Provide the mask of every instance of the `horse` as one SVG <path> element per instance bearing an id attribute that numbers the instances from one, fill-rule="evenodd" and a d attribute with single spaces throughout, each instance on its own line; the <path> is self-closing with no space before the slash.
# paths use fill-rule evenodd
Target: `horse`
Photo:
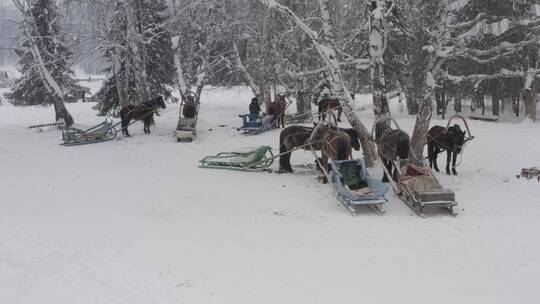
<path id="1" fill-rule="evenodd" d="M 326 120 L 326 115 L 331 111 L 337 110 L 338 112 L 337 121 L 341 123 L 342 107 L 338 99 L 332 98 L 325 98 L 320 101 L 319 100 L 318 109 L 319 118 L 322 122 Z"/>
<path id="2" fill-rule="evenodd" d="M 399 129 L 392 129 L 387 121 L 379 120 L 375 126 L 375 142 L 376 140 L 378 154 L 383 162 L 384 165 L 388 171 L 388 173 L 392 175 L 393 180 L 398 181 L 398 172 L 397 168 L 394 168 L 393 161 L 397 159 L 408 159 L 410 148 L 410 136 L 405 132 Z M 385 171 L 381 182 L 388 182 L 389 180 Z"/>
<path id="3" fill-rule="evenodd" d="M 352 146 L 356 151 L 360 151 L 360 141 L 358 135 L 354 129 L 336 129 L 332 132 L 326 132 L 327 138 L 313 139 L 313 145 L 309 145 L 313 133 L 315 128 L 295 125 L 285 128 L 280 134 L 280 155 L 279 159 L 280 167 L 280 171 L 285 172 L 292 173 L 293 171 L 290 161 L 292 150 L 299 147 L 303 147 L 302 149 L 307 150 L 311 149 L 316 150 L 320 150 L 324 146 L 325 150 L 333 150 L 337 152 L 339 149 L 323 144 L 325 140 L 332 142 L 332 140 L 337 147 L 337 138 L 331 139 L 332 135 L 337 135 L 333 137 L 345 138 L 343 142 L 347 141 L 349 146 Z M 352 150 L 347 147 L 347 156 L 339 155 L 339 158 L 343 158 L 346 159 L 350 157 L 352 158 Z M 332 159 L 337 159 L 338 155 L 333 155 L 327 152 L 325 155 L 330 155 Z M 323 132 L 318 131 L 319 138 Z"/>
<path id="4" fill-rule="evenodd" d="M 197 114 L 197 108 L 196 103 L 193 96 L 186 96 L 185 102 L 183 106 L 182 113 L 182 115 L 186 118 L 195 118 L 195 117 Z"/>
<path id="5" fill-rule="evenodd" d="M 275 118 L 276 127 L 280 129 L 280 126 L 285 129 L 285 115 L 287 104 L 284 96 L 280 96 L 276 101 L 269 104 L 267 110 L 267 114 L 269 115 L 273 115 Z"/>
<path id="6" fill-rule="evenodd" d="M 430 167 L 435 169 L 435 171 L 440 172 L 437 163 L 438 154 L 443 150 L 447 150 L 447 158 L 446 173 L 449 175 L 453 174 L 457 175 L 456 165 L 457 155 L 462 152 L 462 149 L 465 142 L 465 133 L 457 123 L 454 126 L 447 128 L 440 126 L 433 126 L 428 132 L 427 140 L 428 150 L 428 158 Z M 450 171 L 450 164 L 452 161 L 452 171 Z"/>
<path id="7" fill-rule="evenodd" d="M 161 108 L 165 110 L 166 106 L 162 96 L 158 96 L 140 105 L 129 105 L 121 109 L 120 112 L 122 132 L 126 137 L 130 136 L 128 129 L 131 120 L 142 120 L 144 124 L 144 129 L 143 129 L 145 133 L 150 133 L 150 126 L 153 121 L 153 115 L 157 109 Z"/>

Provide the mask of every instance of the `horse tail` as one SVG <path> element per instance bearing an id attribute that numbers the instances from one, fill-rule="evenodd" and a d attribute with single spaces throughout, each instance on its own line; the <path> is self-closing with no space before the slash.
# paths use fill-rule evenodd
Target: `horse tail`
<path id="1" fill-rule="evenodd" d="M 409 135 L 403 132 L 399 135 L 397 150 L 400 159 L 407 159 L 409 158 L 410 144 L 410 139 Z"/>
<path id="2" fill-rule="evenodd" d="M 285 141 L 285 135 L 284 137 L 282 133 L 280 136 L 280 153 L 279 162 L 280 170 L 283 170 L 289 172 L 293 172 L 292 167 L 290 162 L 291 156 L 291 152 L 287 152 L 289 151 L 289 149 L 286 142 Z"/>

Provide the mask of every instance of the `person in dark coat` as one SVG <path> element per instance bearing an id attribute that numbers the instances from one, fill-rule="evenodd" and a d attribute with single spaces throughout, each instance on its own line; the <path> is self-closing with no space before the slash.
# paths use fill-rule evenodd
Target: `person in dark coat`
<path id="1" fill-rule="evenodd" d="M 251 101 L 251 102 L 249 106 L 249 111 L 250 115 L 259 115 L 261 110 L 257 97 L 254 97 Z"/>

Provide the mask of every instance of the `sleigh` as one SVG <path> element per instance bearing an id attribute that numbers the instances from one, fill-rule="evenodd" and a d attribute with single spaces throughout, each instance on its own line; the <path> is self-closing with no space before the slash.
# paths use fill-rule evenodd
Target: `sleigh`
<path id="1" fill-rule="evenodd" d="M 180 115 L 177 127 L 175 133 L 178 142 L 191 142 L 196 138 L 197 134 L 197 125 L 200 106 L 199 96 L 193 92 L 186 92 L 182 97 L 182 101 L 180 107 Z M 188 99 L 192 99 L 195 103 L 195 117 L 184 117 L 183 115 L 186 104 Z"/>
<path id="2" fill-rule="evenodd" d="M 106 120 L 105 121 L 93 127 L 86 129 L 81 129 L 73 127 L 62 128 L 62 135 L 63 141 L 62 145 L 67 146 L 72 146 L 96 143 L 110 141 L 116 138 L 117 134 L 117 131 L 112 121 Z"/>
<path id="3" fill-rule="evenodd" d="M 285 123 L 288 124 L 308 123 L 314 122 L 313 121 L 313 115 L 310 113 L 297 113 L 293 114 L 286 114 L 285 117 Z"/>
<path id="4" fill-rule="evenodd" d="M 272 148 L 268 146 L 261 146 L 254 150 L 247 152 L 223 152 L 213 156 L 207 156 L 200 161 L 200 168 L 218 169 L 222 169 L 242 171 L 265 171 L 274 163 L 275 158 L 272 152 Z"/>
<path id="5" fill-rule="evenodd" d="M 271 130 L 275 128 L 275 119 L 273 115 L 263 115 L 249 114 L 239 115 L 242 120 L 242 126 L 236 130 L 243 132 L 243 134 L 254 135 L 262 133 Z"/>
<path id="6" fill-rule="evenodd" d="M 367 171 L 363 160 L 357 159 L 356 160 L 336 161 L 332 161 L 332 181 L 337 191 L 340 202 L 355 216 L 361 207 L 368 207 L 380 214 L 383 214 L 382 206 L 387 202 L 385 195 L 389 190 L 389 186 L 370 177 Z"/>
<path id="7" fill-rule="evenodd" d="M 455 192 L 450 189 L 443 188 L 439 181 L 424 161 L 408 160 L 393 161 L 398 171 L 399 177 L 398 181 L 391 181 L 395 188 L 396 192 L 403 201 L 406 204 L 417 214 L 422 217 L 426 217 L 425 210 L 429 208 L 440 208 L 448 210 L 451 215 L 457 215 L 453 208 L 458 205 L 455 199 Z"/>

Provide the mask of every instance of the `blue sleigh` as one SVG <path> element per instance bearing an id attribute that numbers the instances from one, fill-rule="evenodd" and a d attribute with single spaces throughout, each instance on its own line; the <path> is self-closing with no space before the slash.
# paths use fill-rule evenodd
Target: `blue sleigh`
<path id="1" fill-rule="evenodd" d="M 263 116 L 254 114 L 247 114 L 238 116 L 242 119 L 242 126 L 237 129 L 245 134 L 253 135 L 262 133 L 275 128 L 275 117 L 272 115 Z"/>
<path id="2" fill-rule="evenodd" d="M 364 206 L 369 207 L 379 214 L 383 214 L 382 206 L 387 202 L 385 195 L 389 190 L 389 186 L 381 182 L 370 177 L 366 169 L 364 160 L 356 159 L 357 160 L 332 161 L 332 181 L 338 193 L 338 198 L 345 207 L 355 216 L 358 212 L 358 208 Z M 344 174 L 352 174 L 349 172 L 354 172 L 353 178 L 357 181 L 361 180 L 366 187 L 360 192 L 351 185 L 347 184 L 347 181 L 351 180 L 351 176 L 344 176 Z"/>

